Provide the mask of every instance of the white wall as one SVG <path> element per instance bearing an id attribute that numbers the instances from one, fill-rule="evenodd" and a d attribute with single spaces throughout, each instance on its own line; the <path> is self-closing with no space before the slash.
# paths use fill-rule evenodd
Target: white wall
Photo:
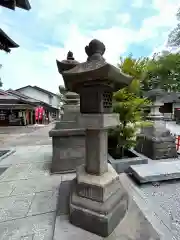
<path id="1" fill-rule="evenodd" d="M 59 108 L 60 104 L 60 97 L 56 96 L 55 94 L 52 99 L 52 104 L 51 102 L 52 106 L 53 106 L 57 108 Z"/>
<path id="2" fill-rule="evenodd" d="M 53 95 L 53 97 L 51 97 L 47 94 L 36 89 L 30 87 L 26 87 L 28 88 L 24 88 L 19 90 L 17 90 L 21 93 L 28 96 L 36 99 L 51 105 L 56 108 L 59 108 L 59 104 L 60 100 L 58 97 L 59 96 Z"/>

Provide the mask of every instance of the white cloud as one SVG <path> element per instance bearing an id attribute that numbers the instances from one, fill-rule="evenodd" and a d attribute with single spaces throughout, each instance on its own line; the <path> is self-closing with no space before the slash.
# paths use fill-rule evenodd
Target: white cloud
<path id="1" fill-rule="evenodd" d="M 96 18 L 96 20 L 106 11 L 110 11 L 111 9 L 115 9 L 117 5 L 118 6 L 124 1 L 120 0 L 113 0 L 113 4 L 111 0 L 102 0 L 104 1 L 98 0 L 90 0 L 92 1 L 85 0 L 53 0 L 53 5 L 51 1 L 39 0 L 40 4 L 40 7 L 41 11 L 39 11 L 39 16 L 44 19 L 50 21 L 58 16 L 62 13 L 66 11 L 70 11 L 69 14 L 69 20 L 71 17 L 71 13 L 77 17 L 77 18 L 80 17 L 85 20 L 84 21 L 90 17 Z"/>
<path id="2" fill-rule="evenodd" d="M 161 25 L 162 26 L 169 26 L 170 30 L 170 31 L 176 26 L 177 22 L 176 14 L 180 6 L 180 4 L 179 0 L 167 0 L 165 4 L 164 3 L 163 5 L 161 0 L 153 0 L 153 5 L 155 9 L 159 11 L 159 17 L 156 19 L 154 19 L 154 23 L 156 21 L 158 22 L 154 25 L 158 26 L 160 23 Z M 172 51 L 173 53 L 173 49 L 167 46 L 167 41 L 169 33 L 169 31 L 163 34 L 165 34 L 165 42 L 162 44 L 158 46 L 157 45 L 153 51 L 153 52 L 157 52 L 168 51 Z M 159 21 L 159 24 L 158 23 Z"/>
<path id="3" fill-rule="evenodd" d="M 169 34 L 169 30 L 173 28 L 177 23 L 176 14 L 180 4 L 179 0 L 167 0 L 162 2 L 162 0 L 152 0 L 152 6 L 157 12 L 157 14 L 147 18 L 143 21 L 141 28 L 139 32 L 139 36 L 138 37 L 139 41 L 147 41 L 148 39 L 151 41 L 151 45 L 155 45 L 151 55 L 155 52 L 157 52 L 165 50 L 169 50 L 166 45 L 167 43 L 167 39 Z M 159 42 L 162 42 L 163 40 L 163 44 L 159 44 Z"/>
<path id="4" fill-rule="evenodd" d="M 116 18 L 118 23 L 122 25 L 124 25 L 130 22 L 131 21 L 131 17 L 129 13 L 121 13 L 123 14 L 118 14 Z"/>
<path id="5" fill-rule="evenodd" d="M 34 52 L 20 47 L 12 50 L 11 54 L 1 53 L 1 57 L 0 61 L 3 66 L 1 70 L 1 75 L 4 86 L 3 84 L 4 89 L 11 88 L 17 88 L 29 84 L 41 86 L 52 91 L 58 92 L 58 85 L 62 83 L 62 81 L 57 71 L 56 64 L 56 56 L 59 50 L 51 47 L 42 52 Z"/>
<path id="6" fill-rule="evenodd" d="M 177 1 L 167 0 L 166 4 L 162 4 L 162 0 L 153 0 L 153 8 L 157 10 L 157 14 L 144 20 L 140 29 L 133 30 L 125 25 L 132 21 L 130 13 L 127 12 L 117 13 L 115 17 L 117 23 L 109 27 L 103 28 L 97 26 L 97 30 L 91 30 L 89 29 L 85 32 L 80 28 L 84 22 L 88 20 L 89 26 L 93 22 L 99 24 L 104 22 L 108 16 L 110 22 L 111 16 L 109 15 L 105 16 L 104 13 L 116 8 L 116 4 L 123 2 L 123 0 L 113 0 L 113 4 L 111 0 L 93 0 L 89 1 L 81 0 L 53 0 L 53 2 L 46 0 L 38 0 L 38 9 L 35 9 L 35 0 L 32 0 L 32 12 L 38 14 L 38 21 L 51 27 L 51 40 L 56 40 L 65 44 L 59 48 L 50 45 L 44 46 L 43 50 L 35 50 L 27 49 L 24 44 L 27 40 L 20 38 L 14 38 L 16 32 L 4 25 L 3 28 L 7 33 L 11 33 L 14 40 L 21 45 L 19 49 L 14 49 L 10 55 L 0 53 L 0 61 L 3 65 L 2 72 L 2 79 L 5 88 L 17 88 L 27 84 L 38 85 L 51 91 L 58 92 L 58 86 L 63 84 L 62 79 L 57 70 L 56 59 L 62 60 L 66 58 L 67 53 L 69 50 L 73 51 L 75 59 L 81 62 L 86 60 L 87 57 L 83 48 L 94 38 L 103 41 L 106 46 L 106 51 L 104 56 L 109 63 L 116 64 L 119 60 L 119 56 L 127 51 L 129 44 L 139 42 L 151 40 L 154 44 L 157 50 L 159 49 L 156 43 L 158 37 L 163 34 L 159 30 L 163 27 L 172 28 L 176 21 L 175 14 L 177 10 Z M 63 28 L 61 16 L 66 10 L 70 15 L 67 21 Z M 143 7 L 144 1 L 134 0 L 133 7 Z M 167 31 L 161 37 L 164 42 L 167 37 Z M 73 12 L 73 18 L 70 17 Z"/>
<path id="7" fill-rule="evenodd" d="M 76 25 L 70 25 L 69 28 L 69 34 L 63 48 L 55 48 L 47 45 L 44 51 L 38 51 L 34 52 L 21 47 L 17 49 L 13 49 L 11 55 L 3 53 L 2 60 L 0 60 L 3 65 L 2 72 L 2 79 L 4 83 L 4 88 L 17 88 L 22 86 L 26 84 L 35 84 L 43 87 L 52 91 L 58 91 L 58 85 L 63 84 L 63 81 L 57 70 L 56 59 L 61 60 L 67 59 L 66 58 L 67 53 L 69 50 L 73 51 L 75 59 L 81 62 L 85 61 L 87 58 L 84 48 L 94 37 L 104 42 L 106 46 L 106 51 L 104 56 L 109 63 L 116 64 L 119 60 L 119 56 L 126 51 L 129 44 L 133 41 L 133 37 L 135 33 L 131 30 L 125 28 L 121 28 L 113 27 L 108 29 L 95 31 L 91 32 L 88 36 L 84 36 Z M 11 82 L 7 82 L 6 79 L 11 79 Z"/>
<path id="8" fill-rule="evenodd" d="M 106 47 L 106 51 L 104 56 L 107 60 L 109 62 L 113 64 L 117 64 L 120 54 L 124 53 L 127 49 L 128 45 L 134 41 L 133 39 L 136 33 L 136 32 L 130 29 L 126 28 L 113 27 L 106 29 L 94 31 L 89 32 L 89 34 L 85 36 L 80 32 L 79 28 L 75 25 L 71 25 L 70 28 L 69 35 L 62 50 L 62 55 L 65 55 L 68 51 L 69 50 L 73 51 L 75 58 L 79 61 L 85 61 L 87 57 L 85 53 L 84 47 L 89 44 L 90 41 L 94 38 L 98 39 L 104 43 Z"/>

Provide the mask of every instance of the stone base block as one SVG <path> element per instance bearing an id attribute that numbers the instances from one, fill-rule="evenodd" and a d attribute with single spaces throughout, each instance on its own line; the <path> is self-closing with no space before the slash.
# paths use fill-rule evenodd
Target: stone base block
<path id="1" fill-rule="evenodd" d="M 75 172 L 77 167 L 84 163 L 85 159 L 85 134 L 83 130 L 79 129 L 63 129 L 61 130 L 54 130 L 54 132 L 51 131 L 52 142 L 53 148 L 53 155 L 52 160 L 51 173 L 60 173 Z"/>
<path id="2" fill-rule="evenodd" d="M 78 119 L 77 120 L 79 124 L 79 126 L 82 126 L 83 128 L 90 129 L 105 129 L 111 127 L 113 127 L 119 124 L 119 115 L 114 113 L 112 114 L 80 114 Z"/>
<path id="3" fill-rule="evenodd" d="M 140 183 L 144 183 L 155 182 L 171 180 L 180 179 L 180 160 L 176 161 L 175 160 L 171 162 L 160 162 L 153 164 L 142 165 L 130 166 L 130 169 L 131 173 L 136 180 Z"/>
<path id="4" fill-rule="evenodd" d="M 129 171 L 129 167 L 132 165 L 147 164 L 148 162 L 148 158 L 143 155 L 140 154 L 133 149 L 128 150 L 135 155 L 135 157 L 127 158 L 114 159 L 111 155 L 108 155 L 108 160 L 113 167 L 116 171 L 118 173 L 126 172 L 127 174 Z"/>
<path id="5" fill-rule="evenodd" d="M 81 197 L 77 195 L 77 184 L 75 184 L 71 193 L 70 202 L 70 222 L 74 225 L 83 229 L 101 236 L 106 237 L 110 235 L 119 223 L 124 217 L 126 213 L 128 206 L 128 196 L 123 189 L 119 188 L 119 190 L 115 192 L 103 203 L 98 202 L 87 198 Z M 120 187 L 120 181 L 119 184 Z"/>
<path id="6" fill-rule="evenodd" d="M 62 121 L 57 121 L 55 125 L 55 126 L 56 127 L 49 132 L 50 138 L 52 135 L 53 137 L 55 133 L 56 134 L 55 130 L 56 131 L 59 130 L 68 129 L 72 129 L 77 128 L 77 123 L 76 121 L 72 121 L 71 119 L 71 121 L 67 121 L 61 120 Z"/>
<path id="7" fill-rule="evenodd" d="M 105 202 L 112 194 L 113 193 L 119 190 L 120 186 L 119 180 L 119 176 L 110 164 L 108 164 L 108 171 L 102 175 L 100 176 L 87 174 L 85 170 L 85 166 L 83 165 L 77 168 L 77 187 L 76 189 L 79 196 L 83 197 L 100 202 Z"/>
<path id="8" fill-rule="evenodd" d="M 137 137 L 137 143 L 135 149 L 138 152 L 152 159 L 153 160 L 165 159 L 170 158 L 177 158 L 177 154 L 175 140 L 172 136 L 166 137 L 150 137 L 145 135 L 141 135 Z"/>

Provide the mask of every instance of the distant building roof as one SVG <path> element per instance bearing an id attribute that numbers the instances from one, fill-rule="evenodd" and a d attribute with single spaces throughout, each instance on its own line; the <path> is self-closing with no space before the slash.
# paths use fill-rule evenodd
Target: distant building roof
<path id="1" fill-rule="evenodd" d="M 3 90 L 0 90 L 0 100 L 18 100 L 18 98 L 17 97 L 10 94 Z"/>
<path id="2" fill-rule="evenodd" d="M 4 7 L 8 8 L 12 10 L 15 10 L 16 6 L 17 7 L 21 8 L 25 10 L 30 10 L 31 8 L 30 4 L 28 0 L 1 0 L 0 5 Z"/>
<path id="3" fill-rule="evenodd" d="M 176 102 L 180 102 L 180 93 L 176 92 L 178 93 L 172 92 L 168 93 L 167 93 L 162 97 L 162 101 L 165 103 Z"/>
<path id="4" fill-rule="evenodd" d="M 22 87 L 15 90 L 17 91 L 27 88 L 33 88 L 41 92 L 43 92 L 47 94 L 47 95 L 54 96 L 58 96 L 58 94 L 56 94 L 44 89 L 37 86 L 34 86 L 29 85 Z"/>
<path id="5" fill-rule="evenodd" d="M 24 102 L 31 104 L 40 105 L 50 109 L 59 109 L 55 107 L 54 107 L 49 104 L 36 99 L 30 97 L 26 95 L 21 93 L 22 92 L 18 92 L 18 90 L 14 90 L 10 89 L 5 92 L 14 96 L 18 97 L 18 99 Z"/>
<path id="6" fill-rule="evenodd" d="M 0 27 L 0 49 L 6 51 L 6 52 L 10 52 L 11 51 L 10 48 L 16 48 L 20 46 L 12 40 Z"/>
<path id="7" fill-rule="evenodd" d="M 180 93 L 178 92 L 168 92 L 164 91 L 161 89 L 154 89 L 152 90 L 151 90 L 145 93 L 144 94 L 145 97 L 152 98 L 152 96 L 157 96 L 155 95 L 159 96 L 158 95 L 160 96 L 160 100 L 164 103 L 167 103 L 180 102 Z"/>
<path id="8" fill-rule="evenodd" d="M 38 100 L 25 95 L 15 90 L 10 89 L 6 91 L 8 93 L 19 98 L 20 99 L 30 103 L 33 103 L 40 104 L 40 101 Z"/>

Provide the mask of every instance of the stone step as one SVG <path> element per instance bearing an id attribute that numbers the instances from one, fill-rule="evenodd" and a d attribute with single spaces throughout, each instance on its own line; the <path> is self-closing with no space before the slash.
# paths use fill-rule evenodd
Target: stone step
<path id="1" fill-rule="evenodd" d="M 180 179 L 180 160 L 178 160 L 176 161 L 167 162 L 151 163 L 152 164 L 133 165 L 129 167 L 129 171 L 136 180 L 140 183 L 144 183 L 162 181 L 177 179 Z"/>

